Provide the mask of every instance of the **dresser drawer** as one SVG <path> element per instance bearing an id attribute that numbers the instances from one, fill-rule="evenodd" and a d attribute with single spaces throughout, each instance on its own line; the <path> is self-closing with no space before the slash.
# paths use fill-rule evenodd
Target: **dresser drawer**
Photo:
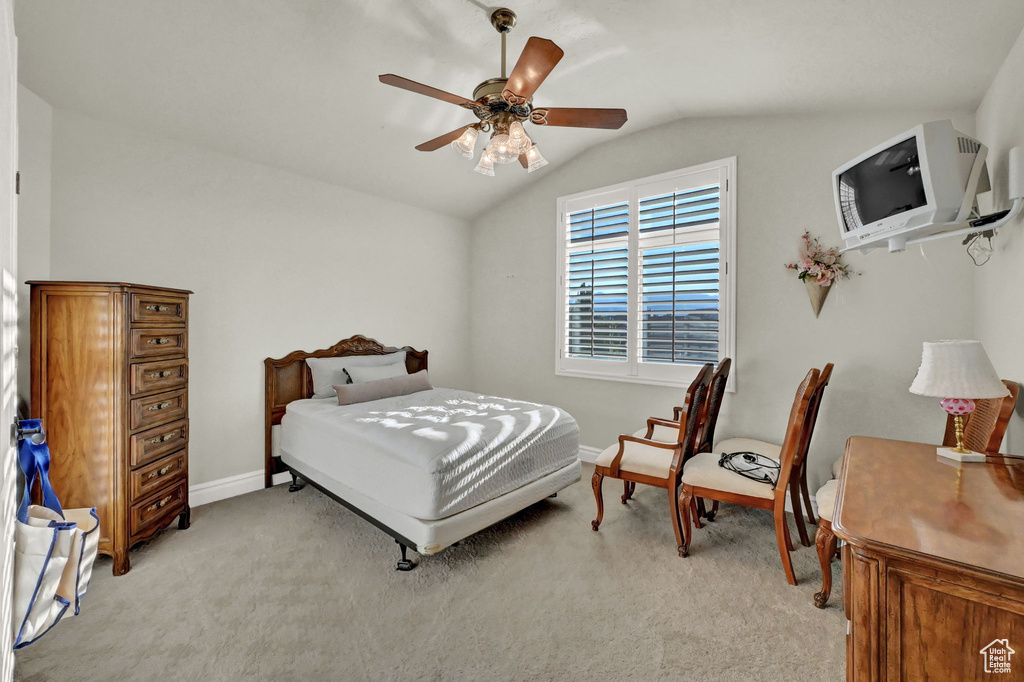
<path id="1" fill-rule="evenodd" d="M 133 358 L 146 358 L 173 355 L 181 355 L 187 353 L 187 332 L 184 328 L 172 329 L 163 328 L 159 329 L 131 329 L 131 354 Z"/>
<path id="2" fill-rule="evenodd" d="M 130 500 L 136 501 L 165 486 L 176 479 L 187 475 L 187 450 L 182 450 L 133 471 L 129 475 L 129 482 Z"/>
<path id="3" fill-rule="evenodd" d="M 144 362 L 131 365 L 130 378 L 130 390 L 132 395 L 168 390 L 185 386 L 187 382 L 188 372 L 188 360 L 184 358 L 179 359 Z"/>
<path id="4" fill-rule="evenodd" d="M 187 296 L 166 294 L 133 292 L 130 295 L 130 317 L 132 323 L 148 323 L 170 325 L 184 325 L 187 321 L 187 308 L 188 300 Z"/>
<path id="5" fill-rule="evenodd" d="M 152 462 L 182 447 L 188 442 L 188 419 L 182 420 L 132 435 L 130 439 L 130 464 L 132 468 Z"/>
<path id="6" fill-rule="evenodd" d="M 130 403 L 130 427 L 132 431 L 143 429 L 185 418 L 187 414 L 187 392 L 185 388 L 175 391 L 132 399 Z"/>
<path id="7" fill-rule="evenodd" d="M 130 534 L 135 535 L 146 530 L 179 513 L 183 510 L 187 491 L 187 477 L 181 477 L 177 482 L 139 502 L 132 505 L 129 512 L 130 526 Z"/>

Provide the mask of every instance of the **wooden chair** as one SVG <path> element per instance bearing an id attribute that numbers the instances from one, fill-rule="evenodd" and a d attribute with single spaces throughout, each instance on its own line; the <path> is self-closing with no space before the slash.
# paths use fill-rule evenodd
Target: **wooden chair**
<path id="1" fill-rule="evenodd" d="M 790 485 L 794 472 L 794 461 L 807 436 L 809 405 L 819 381 L 819 370 L 811 369 L 804 378 L 796 393 L 779 459 L 781 469 L 775 487 L 757 482 L 719 466 L 719 455 L 712 452 L 698 454 L 687 461 L 682 473 L 679 506 L 681 512 L 684 538 L 678 550 L 681 556 L 688 556 L 691 539 L 691 501 L 697 497 L 773 511 L 777 542 L 788 583 L 795 585 L 796 580 L 789 554 L 792 548 L 786 516 L 786 488 Z"/>
<path id="2" fill-rule="evenodd" d="M 1011 395 L 1001 398 L 976 400 L 976 410 L 967 418 L 964 430 L 964 440 L 967 447 L 977 452 L 998 453 L 1009 421 L 1013 413 L 1019 392 L 1019 386 L 1016 382 L 1002 380 Z M 832 580 L 831 562 L 835 555 L 837 542 L 831 525 L 838 485 L 837 479 L 841 472 L 843 457 L 833 463 L 832 473 L 835 478 L 827 482 L 816 494 L 819 522 L 815 542 L 822 573 L 822 589 L 813 597 L 816 607 L 824 608 L 830 596 Z M 943 443 L 943 447 L 956 445 L 954 418 L 950 415 L 947 420 Z"/>
<path id="3" fill-rule="evenodd" d="M 601 487 L 604 477 L 610 477 L 620 479 L 627 483 L 639 483 L 667 489 L 677 545 L 682 545 L 681 520 L 678 508 L 678 487 L 684 463 L 694 456 L 698 433 L 712 375 L 712 364 L 705 364 L 689 387 L 686 398 L 686 418 L 677 425 L 674 443 L 643 438 L 633 435 L 620 435 L 617 443 L 607 448 L 598 456 L 592 480 L 592 484 L 597 504 L 597 517 L 592 523 L 592 529 L 597 532 L 603 519 L 604 506 Z"/>
<path id="4" fill-rule="evenodd" d="M 808 407 L 808 428 L 804 443 L 796 455 L 794 462 L 794 471 L 792 479 L 795 485 L 790 486 L 791 503 L 799 537 L 804 546 L 811 547 L 811 541 L 804 523 L 804 510 L 806 510 L 806 520 L 812 524 L 816 523 L 807 482 L 807 462 L 810 443 L 812 438 L 825 388 L 828 384 L 834 367 L 833 363 L 828 363 L 820 372 L 817 389 Z M 764 441 L 746 438 L 735 438 L 723 441 L 715 446 L 714 451 L 718 453 L 748 451 L 757 453 L 763 456 L 778 460 L 781 446 Z M 713 521 L 718 508 L 716 501 L 707 517 L 709 521 Z M 803 499 L 803 509 L 801 509 L 801 495 Z"/>
<path id="5" fill-rule="evenodd" d="M 696 446 L 696 453 L 711 451 L 717 422 L 723 400 L 732 362 L 730 358 L 724 358 L 719 363 L 711 379 L 708 396 L 704 406 L 705 413 L 699 422 L 700 432 Z M 645 429 L 638 430 L 633 435 L 642 438 L 667 442 L 673 442 L 677 439 L 680 420 L 685 418 L 688 408 L 686 404 L 673 408 L 673 419 L 649 418 Z M 624 505 L 631 498 L 636 486 L 634 482 L 624 481 L 624 493 L 621 500 Z"/>
<path id="6" fill-rule="evenodd" d="M 814 595 L 814 604 L 819 608 L 824 608 L 830 596 L 832 581 L 831 562 L 836 553 L 837 539 L 833 532 L 831 523 L 833 518 L 838 487 L 838 481 L 832 478 L 815 495 L 818 511 L 819 522 L 815 537 L 815 543 L 822 573 L 822 589 Z"/>

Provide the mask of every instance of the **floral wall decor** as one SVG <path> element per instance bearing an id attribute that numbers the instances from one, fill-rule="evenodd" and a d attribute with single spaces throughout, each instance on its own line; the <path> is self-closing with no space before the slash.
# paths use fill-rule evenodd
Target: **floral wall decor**
<path id="1" fill-rule="evenodd" d="M 836 247 L 824 248 L 817 237 L 811 237 L 808 231 L 802 235 L 802 242 L 799 249 L 797 262 L 784 265 L 788 269 L 796 270 L 798 278 L 805 283 L 815 317 L 817 317 L 828 294 L 840 278 L 847 279 L 854 273 L 847 264 L 842 263 L 842 256 Z"/>

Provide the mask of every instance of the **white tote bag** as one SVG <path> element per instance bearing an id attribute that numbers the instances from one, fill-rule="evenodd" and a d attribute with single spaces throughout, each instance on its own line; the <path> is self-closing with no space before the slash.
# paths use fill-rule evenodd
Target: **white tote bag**
<path id="1" fill-rule="evenodd" d="M 25 490 L 16 521 L 13 607 L 15 650 L 27 646 L 51 629 L 62 618 L 79 614 L 81 601 L 91 577 L 99 539 L 99 519 L 94 509 L 63 510 L 49 482 L 49 450 L 40 430 L 35 440 L 26 439 L 19 442 L 19 463 L 25 475 Z M 29 505 L 32 488 L 38 478 L 43 496 L 43 506 Z M 41 420 L 24 420 L 19 425 L 25 429 L 39 429 Z"/>

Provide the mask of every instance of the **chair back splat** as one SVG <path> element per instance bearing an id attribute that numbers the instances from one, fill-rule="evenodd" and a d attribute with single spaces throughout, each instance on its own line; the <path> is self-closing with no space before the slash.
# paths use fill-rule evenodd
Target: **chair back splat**
<path id="1" fill-rule="evenodd" d="M 977 452 L 995 453 L 999 451 L 1009 420 L 1013 413 L 1018 396 L 1020 386 L 1016 382 L 1002 380 L 1011 395 L 1001 398 L 975 400 L 976 408 L 974 412 L 967 416 L 964 426 L 964 443 L 970 449 Z M 956 444 L 955 429 L 955 421 L 953 415 L 948 415 L 943 442 L 943 446 L 952 446 Z"/>
<path id="2" fill-rule="evenodd" d="M 811 369 L 804 378 L 796 393 L 780 454 L 780 473 L 775 488 L 776 505 L 784 505 L 787 491 L 791 475 L 795 467 L 795 461 L 800 449 L 806 445 L 808 420 L 808 413 L 811 400 L 818 386 L 820 374 L 818 369 Z"/>
<path id="3" fill-rule="evenodd" d="M 705 404 L 705 415 L 699 441 L 697 445 L 697 452 L 710 452 L 713 448 L 715 429 L 721 408 L 732 363 L 731 358 L 724 358 L 720 362 L 710 382 L 708 398 Z"/>
<path id="4" fill-rule="evenodd" d="M 810 444 L 815 427 L 824 391 L 829 382 L 834 367 L 834 363 L 827 363 L 820 372 L 817 382 L 809 401 L 806 416 L 806 424 L 804 428 L 803 437 L 795 456 L 794 469 L 803 475 L 803 468 L 809 449 Z"/>
<path id="5" fill-rule="evenodd" d="M 674 480 L 678 481 L 684 465 L 697 451 L 697 442 L 698 436 L 704 425 L 707 413 L 706 405 L 712 380 L 712 365 L 709 363 L 704 365 L 689 387 L 687 393 L 685 418 L 679 422 L 678 446 L 671 469 Z"/>

